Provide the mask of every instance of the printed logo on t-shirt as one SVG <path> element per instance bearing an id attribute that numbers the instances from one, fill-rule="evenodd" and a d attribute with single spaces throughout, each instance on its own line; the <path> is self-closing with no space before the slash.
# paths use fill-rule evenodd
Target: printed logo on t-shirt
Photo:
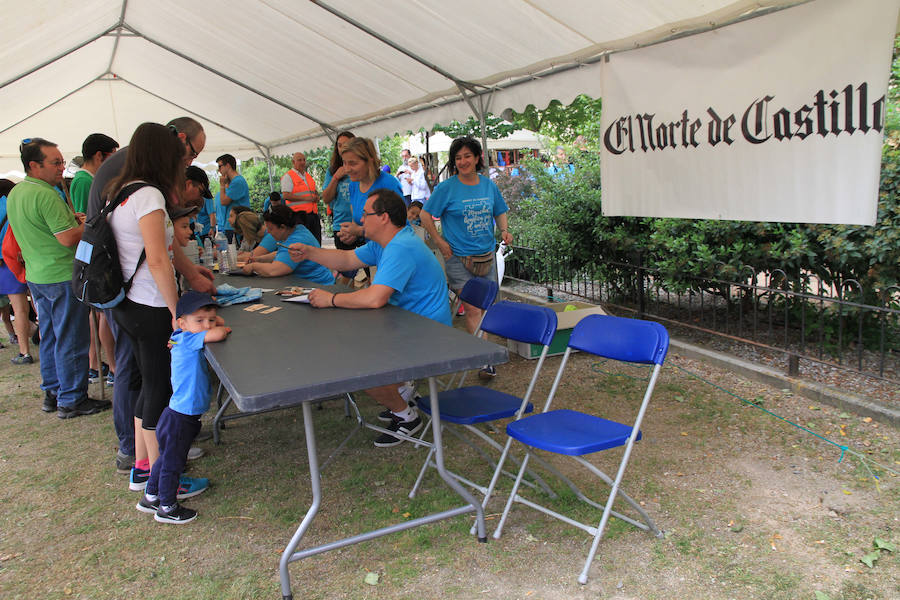
<path id="1" fill-rule="evenodd" d="M 468 233 L 474 237 L 480 236 L 486 233 L 490 234 L 492 230 L 492 205 L 487 197 L 482 197 L 478 198 L 463 199 L 463 219 Z"/>

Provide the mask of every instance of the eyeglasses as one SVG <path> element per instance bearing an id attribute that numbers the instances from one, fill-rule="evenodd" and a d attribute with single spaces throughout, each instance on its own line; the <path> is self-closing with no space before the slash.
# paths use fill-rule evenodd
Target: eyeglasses
<path id="1" fill-rule="evenodd" d="M 386 211 L 380 211 L 366 212 L 364 211 L 361 216 L 364 218 L 367 216 L 377 216 L 382 214 Z"/>
<path id="2" fill-rule="evenodd" d="M 192 144 L 192 142 L 189 137 L 185 133 L 185 143 L 191 152 L 190 156 L 192 160 L 196 158 L 199 154 L 195 149 Z M 178 136 L 179 132 L 174 125 L 168 125 L 168 129 L 174 134 L 172 135 Z"/>
<path id="3" fill-rule="evenodd" d="M 63 166 L 66 164 L 64 160 L 60 160 L 58 159 L 53 161 L 49 162 L 50 165 L 54 167 L 58 167 Z M 34 162 L 39 162 L 39 164 L 43 164 L 47 161 L 36 161 Z"/>

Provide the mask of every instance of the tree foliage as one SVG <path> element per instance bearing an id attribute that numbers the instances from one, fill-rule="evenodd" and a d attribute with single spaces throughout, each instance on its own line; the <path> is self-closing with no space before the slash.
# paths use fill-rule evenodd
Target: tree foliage
<path id="1" fill-rule="evenodd" d="M 599 130 L 602 101 L 582 94 L 578 96 L 568 105 L 563 105 L 559 100 L 552 100 L 545 109 L 537 109 L 531 104 L 521 113 L 512 112 L 512 122 L 519 128 L 537 132 L 551 139 L 554 144 L 572 145 L 579 135 L 583 135 L 589 148 L 596 149 L 596 143 L 600 139 Z"/>
<path id="2" fill-rule="evenodd" d="M 477 139 L 481 139 L 481 130 L 479 122 L 474 116 L 470 116 L 465 122 L 454 121 L 447 125 L 436 125 L 432 130 L 436 132 L 442 132 L 451 138 L 456 138 L 466 136 L 471 136 Z M 507 136 L 520 127 L 506 121 L 501 118 L 489 113 L 485 116 L 486 135 L 487 139 L 501 139 Z"/>

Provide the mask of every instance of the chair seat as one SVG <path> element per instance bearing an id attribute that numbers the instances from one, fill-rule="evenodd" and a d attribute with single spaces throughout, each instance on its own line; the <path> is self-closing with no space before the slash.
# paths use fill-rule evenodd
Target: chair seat
<path id="1" fill-rule="evenodd" d="M 522 399 L 516 396 L 481 386 L 471 386 L 446 391 L 439 394 L 441 417 L 442 421 L 463 425 L 487 422 L 514 416 L 520 407 Z M 418 399 L 418 407 L 427 414 L 431 415 L 430 397 L 423 397 Z M 529 413 L 533 411 L 533 405 L 528 403 L 524 412 Z"/>
<path id="2" fill-rule="evenodd" d="M 506 430 L 510 436 L 529 446 L 547 451 L 566 455 L 579 456 L 624 445 L 633 428 L 623 424 L 576 411 L 561 409 L 533 415 L 508 424 Z M 640 430 L 635 441 L 641 440 Z"/>

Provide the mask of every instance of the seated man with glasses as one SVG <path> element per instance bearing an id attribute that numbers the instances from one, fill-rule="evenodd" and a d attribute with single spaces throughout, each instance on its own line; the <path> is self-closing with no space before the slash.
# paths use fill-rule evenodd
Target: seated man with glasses
<path id="1" fill-rule="evenodd" d="M 309 260 L 339 271 L 347 271 L 374 265 L 377 269 L 371 287 L 347 293 L 335 293 L 321 289 L 313 289 L 309 297 L 311 305 L 317 308 L 379 308 L 389 303 L 447 325 L 451 325 L 447 285 L 443 270 L 432 252 L 407 224 L 407 208 L 402 198 L 392 190 L 378 189 L 371 193 L 366 200 L 362 215 L 364 235 L 370 242 L 354 250 L 324 249 L 304 244 L 291 244 L 290 257 L 296 261 Z M 421 428 L 422 423 L 415 408 L 409 407 L 394 384 L 366 390 L 368 394 L 390 411 L 391 424 L 387 427 L 390 431 L 411 435 Z M 400 444 L 404 440 L 384 433 L 374 441 L 375 447 L 388 447 Z"/>
<path id="2" fill-rule="evenodd" d="M 24 139 L 19 148 L 22 162 L 27 175 L 24 181 L 13 188 L 8 197 L 8 220 L 19 244 L 25 263 L 27 283 L 39 314 L 41 342 L 40 369 L 45 396 L 42 409 L 46 412 L 55 412 L 62 419 L 94 414 L 109 408 L 112 403 L 88 398 L 88 348 L 89 342 L 88 307 L 76 298 L 71 287 L 75 249 L 84 231 L 83 216 L 77 219 L 68 205 L 62 203 L 54 188 L 61 180 L 66 164 L 56 144 L 40 138 Z"/>

